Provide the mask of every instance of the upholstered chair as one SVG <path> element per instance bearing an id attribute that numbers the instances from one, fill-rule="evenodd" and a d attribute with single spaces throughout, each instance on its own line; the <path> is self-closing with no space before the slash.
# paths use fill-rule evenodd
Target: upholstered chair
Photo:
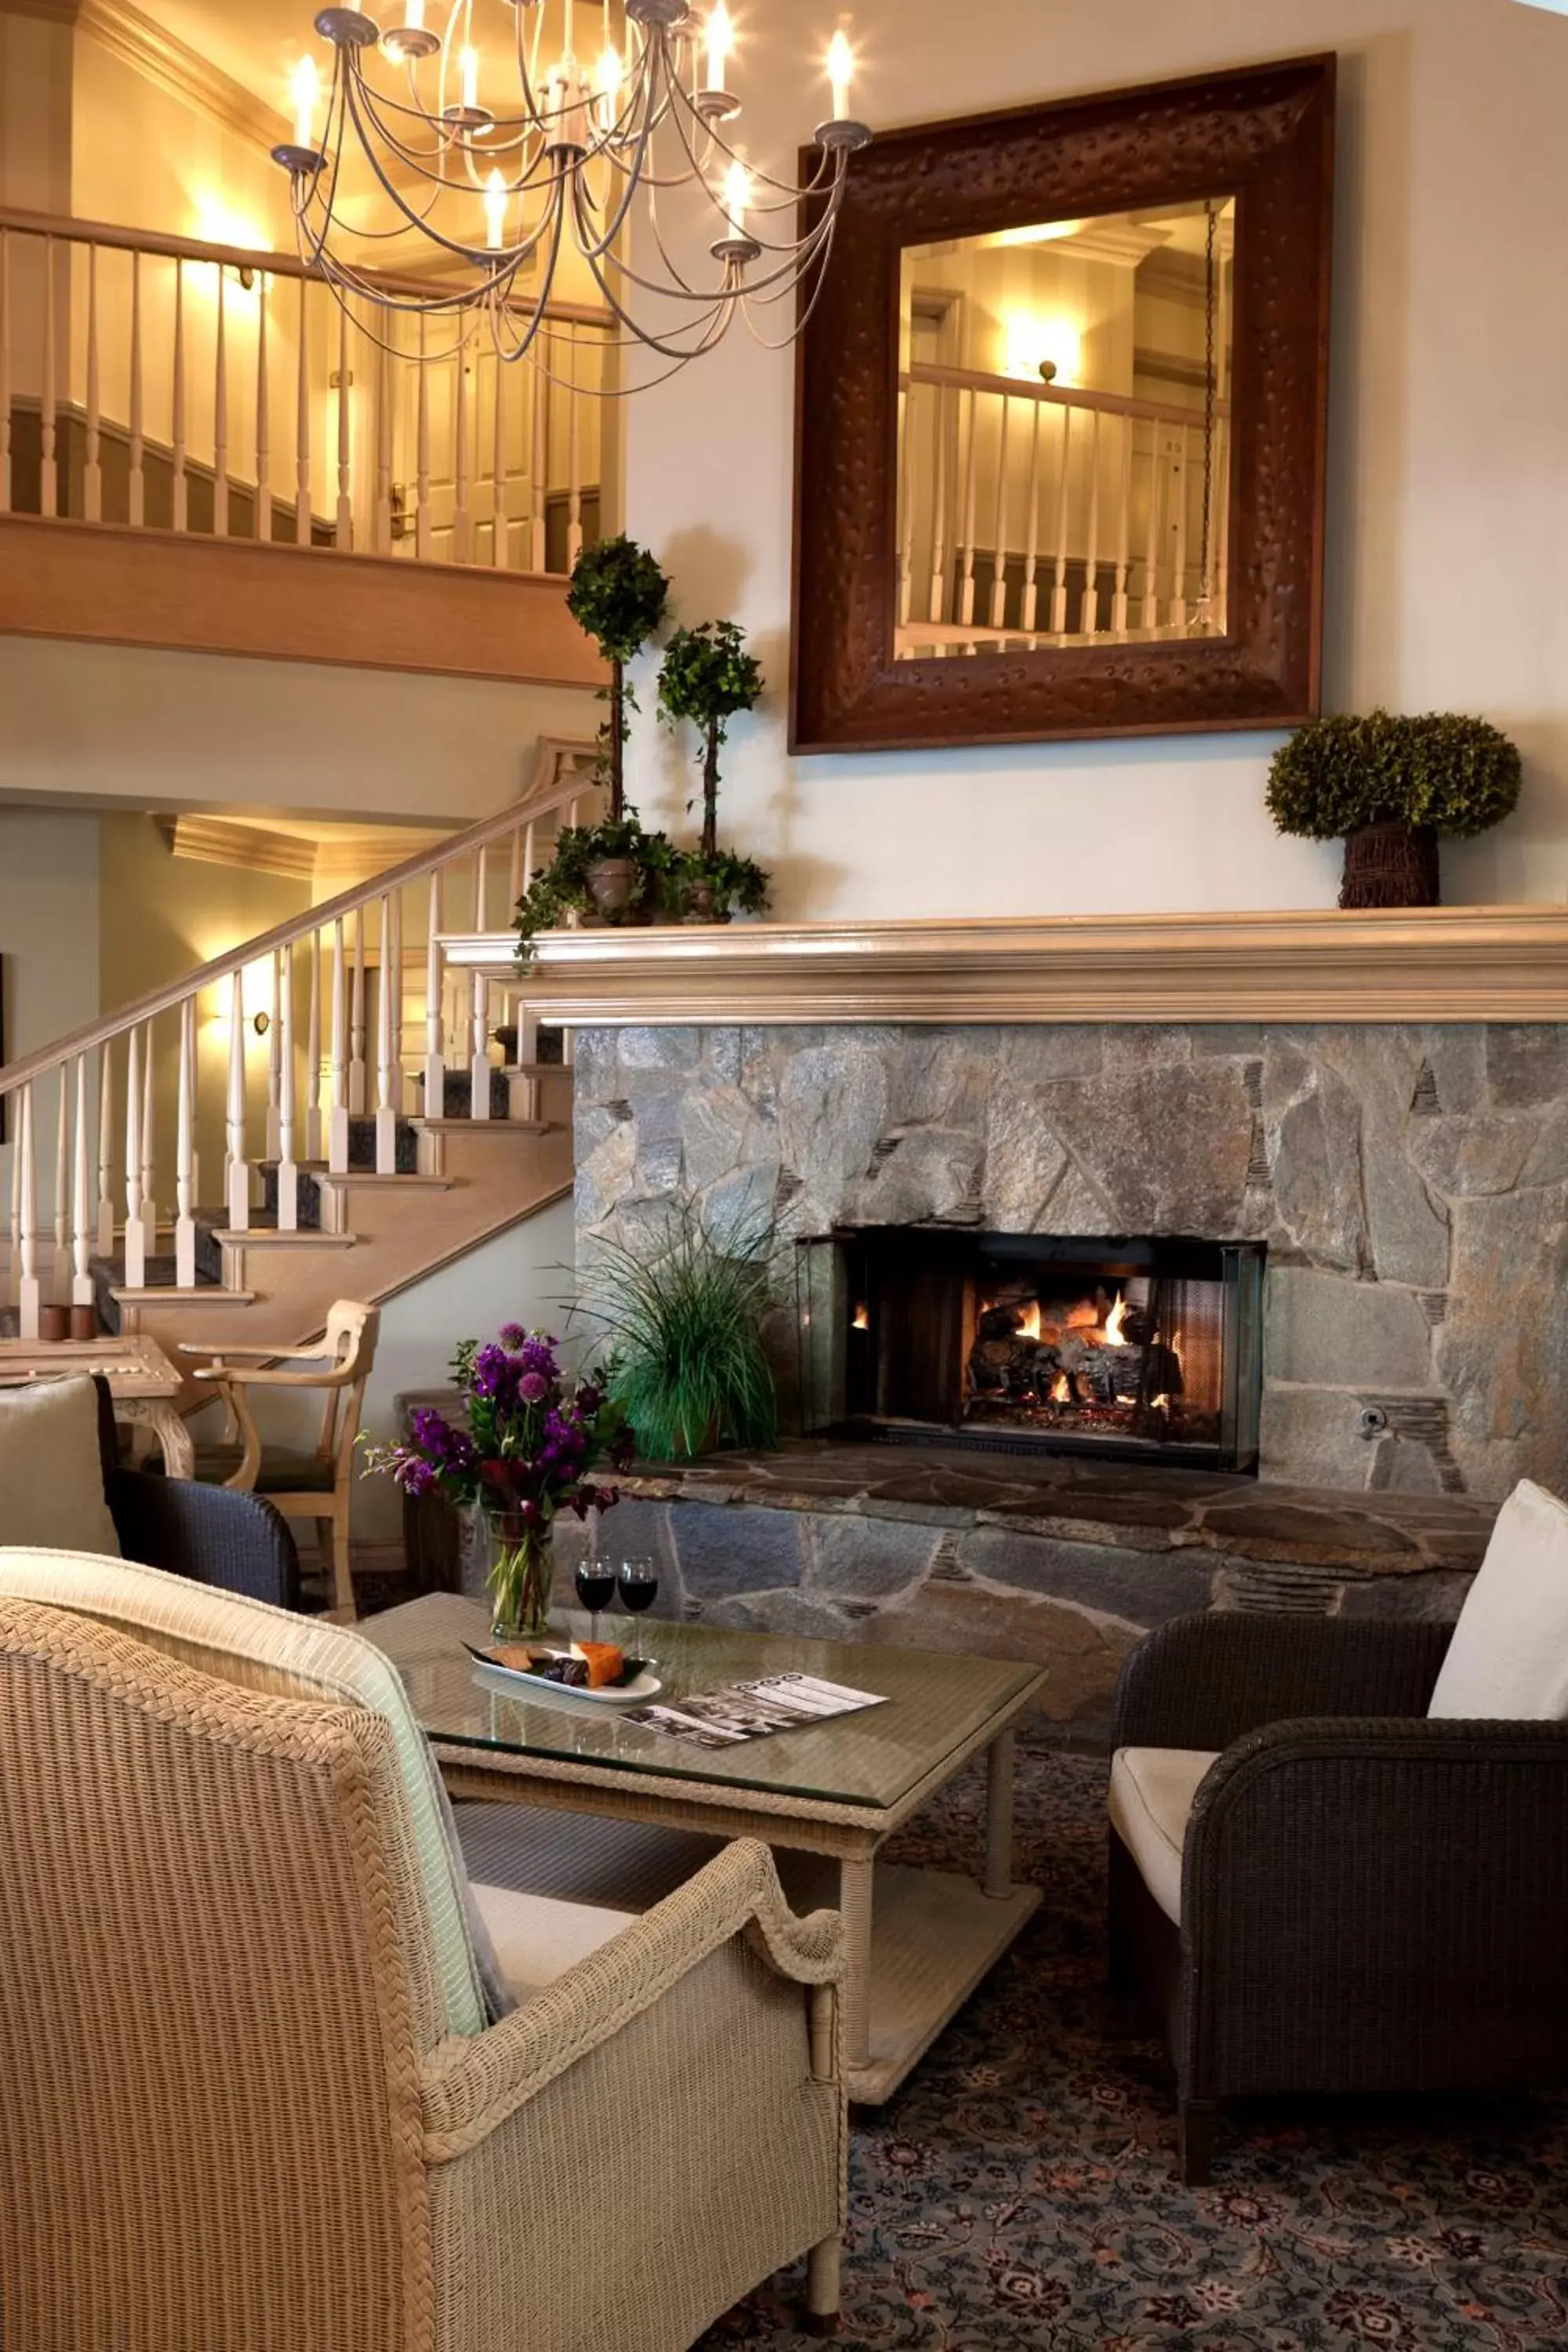
<path id="1" fill-rule="evenodd" d="M 1117 1695 L 1110 1799 L 1110 1950 L 1113 1982 L 1142 1994 L 1161 2022 L 1175 2067 L 1184 2177 L 1206 2179 L 1218 2103 L 1258 2095 L 1562 2087 L 1568 2073 L 1568 1509 L 1528 1483 L 1505 1505 L 1457 1625 L 1233 1614 L 1179 1620 L 1149 1635 L 1127 1659 Z"/>
<path id="2" fill-rule="evenodd" d="M 489 1984 L 433 1762 L 392 1671 L 361 1637 L 111 1560 L 0 1551 L 0 2338 L 33 2352 L 210 2352 L 217 2344 L 318 2352 L 679 2352 L 773 2269 L 808 2255 L 808 2305 L 822 2333 L 832 2327 L 845 2190 L 845 2116 L 836 2043 L 837 1916 L 792 1916 L 763 1846 L 739 1843 L 643 1917 L 552 1905 L 504 1923 L 521 1964 L 512 1988 Z"/>

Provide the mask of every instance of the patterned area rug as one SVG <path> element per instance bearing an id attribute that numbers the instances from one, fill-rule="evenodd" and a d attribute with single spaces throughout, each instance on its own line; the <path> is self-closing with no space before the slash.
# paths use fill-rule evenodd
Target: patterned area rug
<path id="1" fill-rule="evenodd" d="M 889 2106 L 856 2122 L 843 2337 L 847 2346 L 939 2352 L 1163 2352 L 1175 2347 L 1254 2352 L 1563 2352 L 1568 2346 L 1568 2101 L 1282 2102 L 1234 2112 L 1221 2129 L 1212 2189 L 1184 2189 L 1174 2176 L 1173 2112 L 1162 2053 L 1103 1990 L 1103 1765 L 1083 1759 L 1037 1754 L 1020 1764 L 1018 1872 L 1045 1890 L 1042 1912 Z M 900 1840 L 899 1858 L 966 1866 L 980 1851 L 983 1780 L 970 1775 Z M 795 2348 L 802 2281 L 784 2278 L 733 2312 L 704 2339 L 704 2352 L 742 2345 Z"/>

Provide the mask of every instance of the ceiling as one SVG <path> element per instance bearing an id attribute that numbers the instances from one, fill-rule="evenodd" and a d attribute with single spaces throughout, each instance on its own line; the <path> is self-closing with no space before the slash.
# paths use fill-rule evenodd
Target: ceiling
<path id="1" fill-rule="evenodd" d="M 307 43 L 314 40 L 312 0 L 139 0 L 143 15 L 280 112 L 287 112 L 289 76 Z"/>

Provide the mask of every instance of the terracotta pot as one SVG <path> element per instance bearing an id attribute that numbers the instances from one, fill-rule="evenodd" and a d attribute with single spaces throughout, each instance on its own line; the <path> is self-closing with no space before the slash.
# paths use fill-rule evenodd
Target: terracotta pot
<path id="1" fill-rule="evenodd" d="M 589 892 L 600 915 L 609 919 L 624 916 L 631 906 L 637 891 L 638 869 L 633 858 L 624 856 L 602 858 L 587 868 L 585 878 Z"/>
<path id="2" fill-rule="evenodd" d="M 682 920 L 691 924 L 709 924 L 715 919 L 713 911 L 714 886 L 710 880 L 692 880 L 685 887 Z"/>
<path id="3" fill-rule="evenodd" d="M 1385 823 L 1361 827 L 1345 837 L 1343 878 L 1339 904 L 1344 908 L 1363 908 L 1435 906 L 1440 902 L 1438 837 L 1433 827 L 1414 827 L 1402 823 Z"/>
<path id="4" fill-rule="evenodd" d="M 96 1307 L 89 1305 L 73 1305 L 69 1311 L 69 1334 L 71 1340 L 79 1342 L 89 1342 L 98 1337 L 98 1315 Z"/>
<path id="5" fill-rule="evenodd" d="M 40 1340 L 47 1343 L 58 1343 L 67 1339 L 69 1321 L 68 1308 L 62 1305 L 44 1305 L 39 1307 L 38 1336 Z"/>

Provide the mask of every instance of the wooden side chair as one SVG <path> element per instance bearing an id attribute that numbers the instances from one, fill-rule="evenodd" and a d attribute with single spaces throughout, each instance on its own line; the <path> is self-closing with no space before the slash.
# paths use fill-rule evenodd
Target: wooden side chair
<path id="1" fill-rule="evenodd" d="M 182 1352 L 209 1357 L 192 1377 L 211 1383 L 226 1412 L 224 1438 L 196 1448 L 195 1475 L 198 1481 L 263 1495 L 285 1517 L 314 1519 L 323 1554 L 331 1556 L 332 1611 L 353 1616 L 354 1604 L 350 1562 L 350 1518 L 355 1441 L 361 1426 L 365 1386 L 374 1360 L 380 1310 L 359 1302 L 339 1299 L 330 1310 L 322 1339 L 301 1348 L 185 1345 Z M 254 1419 L 248 1396 L 252 1391 L 326 1391 L 315 1449 L 264 1444 Z"/>

